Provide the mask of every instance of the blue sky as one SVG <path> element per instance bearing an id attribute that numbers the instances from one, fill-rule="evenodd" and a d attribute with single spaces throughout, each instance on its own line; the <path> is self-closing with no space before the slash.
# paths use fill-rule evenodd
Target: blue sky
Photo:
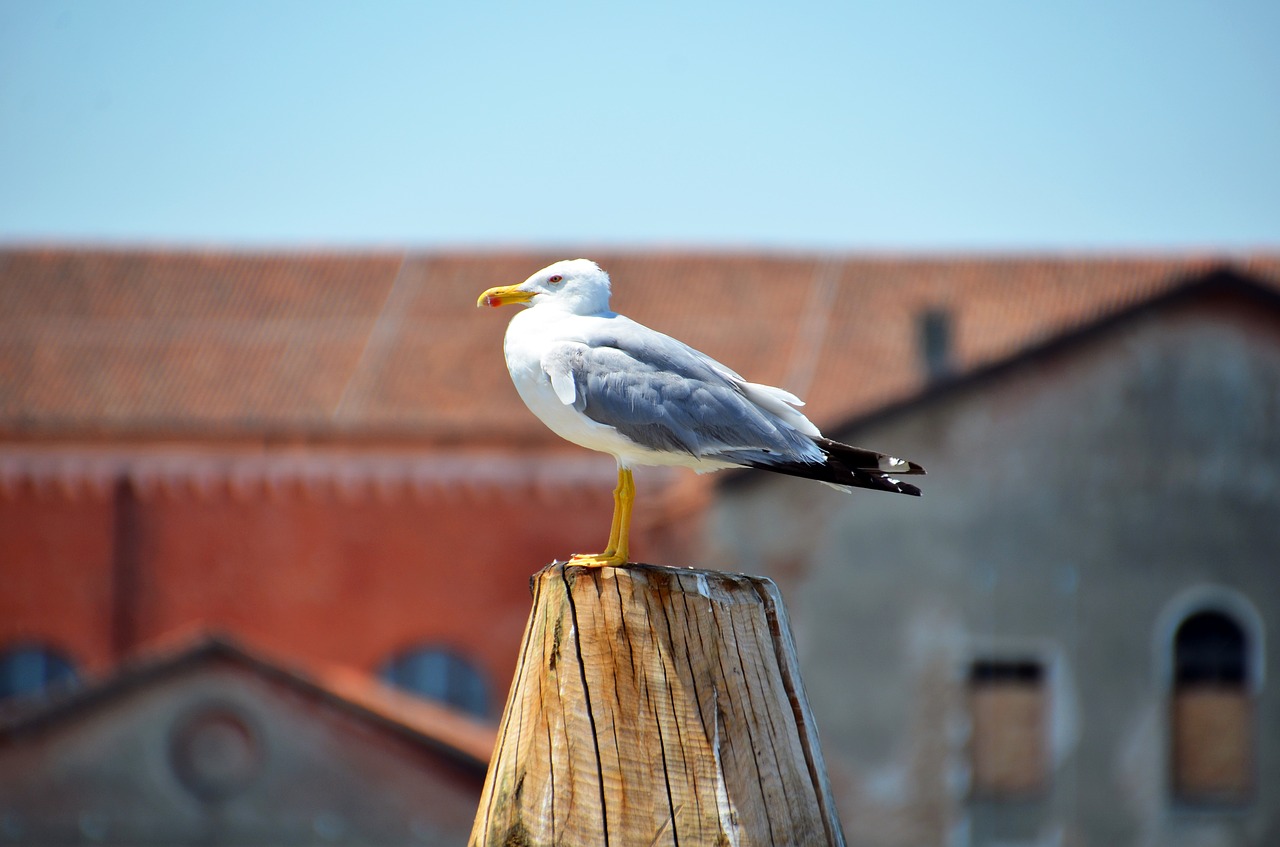
<path id="1" fill-rule="evenodd" d="M 1006 2 L 683 3 L 167 2 L 0 0 L 0 241 L 250 246 L 581 247 L 587 246 L 874 250 L 1239 250 L 1280 247 L 1280 6 L 1275 0 Z"/>

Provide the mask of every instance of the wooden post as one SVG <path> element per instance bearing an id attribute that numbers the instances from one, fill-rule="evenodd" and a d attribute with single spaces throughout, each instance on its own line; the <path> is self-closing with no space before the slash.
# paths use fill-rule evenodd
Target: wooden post
<path id="1" fill-rule="evenodd" d="M 721 572 L 636 565 L 591 569 L 553 563 L 532 578 L 534 603 L 469 845 L 473 847 L 585 847 L 767 845 L 844 845 L 781 597 L 771 580 Z"/>

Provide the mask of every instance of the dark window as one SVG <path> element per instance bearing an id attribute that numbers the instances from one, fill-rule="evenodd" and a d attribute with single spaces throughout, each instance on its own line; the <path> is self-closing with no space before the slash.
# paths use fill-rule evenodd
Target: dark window
<path id="1" fill-rule="evenodd" d="M 24 644 L 11 647 L 0 653 L 0 699 L 20 695 L 34 694 L 55 685 L 74 682 L 76 676 L 73 666 L 68 660 L 55 652 L 36 644 Z"/>
<path id="2" fill-rule="evenodd" d="M 1047 704 L 1044 665 L 1033 659 L 987 659 L 974 662 L 970 667 L 968 682 L 968 696 L 972 727 L 970 742 L 971 794 L 976 799 L 1016 799 L 1044 791 L 1048 774 L 1047 731 Z"/>
<path id="3" fill-rule="evenodd" d="M 1246 677 L 1247 640 L 1244 631 L 1234 620 L 1219 612 L 1201 612 L 1188 618 L 1179 626 L 1175 638 L 1175 680 L 1178 685 L 1215 685 L 1238 686 L 1244 684 Z"/>
<path id="4" fill-rule="evenodd" d="M 1043 679 L 1043 667 L 1039 662 L 1032 660 L 1015 660 L 1003 661 L 981 660 L 973 663 L 970 673 L 970 681 L 981 684 L 998 683 L 1020 683 L 1033 686 L 1039 685 Z"/>
<path id="5" fill-rule="evenodd" d="M 1174 639 L 1174 676 L 1171 703 L 1171 759 L 1173 792 L 1179 801 L 1192 804 L 1239 803 L 1249 800 L 1253 786 L 1253 751 L 1255 744 L 1253 705 L 1249 684 L 1249 643 L 1244 629 L 1228 615 L 1213 610 L 1192 614 L 1178 627 Z"/>
<path id="6" fill-rule="evenodd" d="M 450 650 L 437 647 L 427 647 L 408 650 L 396 656 L 383 666 L 380 675 L 391 684 L 420 696 L 438 700 L 475 715 L 485 717 L 490 715 L 488 686 L 482 673 L 474 665 Z"/>

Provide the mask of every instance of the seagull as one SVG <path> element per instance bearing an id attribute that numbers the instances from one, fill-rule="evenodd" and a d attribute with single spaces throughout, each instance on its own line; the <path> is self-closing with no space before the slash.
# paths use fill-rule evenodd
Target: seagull
<path id="1" fill-rule="evenodd" d="M 528 307 L 511 317 L 504 341 L 505 360 L 517 392 L 534 415 L 559 436 L 581 446 L 614 456 L 619 471 L 609 540 L 603 553 L 574 555 L 568 563 L 587 567 L 623 566 L 628 560 L 631 517 L 635 493 L 633 466 L 679 466 L 702 473 L 729 468 L 754 468 L 811 479 L 845 490 L 863 488 L 919 496 L 920 489 L 895 477 L 925 472 L 917 463 L 827 439 L 799 409 L 803 401 L 783 389 L 747 381 L 725 365 L 681 342 L 610 310 L 611 277 L 592 260 L 575 259 L 555 262 L 518 284 L 490 288 L 480 295 L 476 306 L 522 305 Z"/>

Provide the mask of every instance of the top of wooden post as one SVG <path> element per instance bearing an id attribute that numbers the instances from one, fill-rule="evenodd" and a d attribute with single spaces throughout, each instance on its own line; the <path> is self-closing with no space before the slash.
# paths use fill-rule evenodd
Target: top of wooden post
<path id="1" fill-rule="evenodd" d="M 794 646 L 779 591 L 769 579 L 711 571 L 635 565 L 617 568 L 583 568 L 554 563 L 533 577 L 534 603 L 471 840 L 472 847 L 515 847 L 519 845 L 807 845 L 844 845 L 813 722 L 798 670 Z"/>

